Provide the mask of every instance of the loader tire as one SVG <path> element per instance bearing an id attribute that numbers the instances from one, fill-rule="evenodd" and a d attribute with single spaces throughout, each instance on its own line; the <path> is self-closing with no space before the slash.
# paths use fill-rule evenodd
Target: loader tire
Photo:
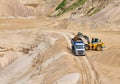
<path id="1" fill-rule="evenodd" d="M 96 48 L 97 51 L 102 51 L 102 49 L 101 45 L 98 45 Z"/>

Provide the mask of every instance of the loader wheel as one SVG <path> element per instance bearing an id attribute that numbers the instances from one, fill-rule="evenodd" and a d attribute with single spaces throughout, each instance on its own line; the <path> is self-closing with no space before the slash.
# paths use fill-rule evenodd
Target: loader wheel
<path id="1" fill-rule="evenodd" d="M 102 48 L 99 44 L 96 48 L 97 51 L 101 51 L 102 49 Z"/>
<path id="2" fill-rule="evenodd" d="M 85 46 L 85 50 L 89 50 L 90 49 L 89 45 L 86 44 Z"/>

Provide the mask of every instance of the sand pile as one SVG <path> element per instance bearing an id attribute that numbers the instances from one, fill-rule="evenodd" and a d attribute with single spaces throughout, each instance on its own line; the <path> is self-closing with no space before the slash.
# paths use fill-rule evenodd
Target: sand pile
<path id="1" fill-rule="evenodd" d="M 1 0 L 0 3 L 0 17 L 22 17 L 33 16 L 34 15 L 34 11 L 31 9 L 26 7 L 17 0 Z"/>
<path id="2" fill-rule="evenodd" d="M 6 54 L 0 55 L 0 68 L 4 68 L 5 67 L 9 64 L 13 62 L 16 58 L 20 56 L 22 53 L 18 52 L 14 52 L 10 51 L 8 52 L 4 53 Z"/>

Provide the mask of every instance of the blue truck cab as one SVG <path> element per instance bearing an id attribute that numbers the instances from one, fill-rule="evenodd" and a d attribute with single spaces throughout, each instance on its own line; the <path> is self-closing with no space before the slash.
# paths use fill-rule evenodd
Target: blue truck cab
<path id="1" fill-rule="evenodd" d="M 81 41 L 74 41 L 72 38 L 71 42 L 72 46 L 72 51 L 74 55 L 79 56 L 85 56 L 86 55 L 85 48 L 85 44 Z"/>

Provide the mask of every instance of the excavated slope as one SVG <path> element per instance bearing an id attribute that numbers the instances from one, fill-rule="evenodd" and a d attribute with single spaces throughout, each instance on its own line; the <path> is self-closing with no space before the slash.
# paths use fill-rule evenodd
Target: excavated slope
<path id="1" fill-rule="evenodd" d="M 111 23 L 115 23 L 120 24 L 120 0 L 116 0 L 110 4 L 105 8 L 99 12 L 95 15 L 90 18 L 96 21 L 103 22 Z"/>
<path id="2" fill-rule="evenodd" d="M 61 0 L 58 5 L 56 4 L 54 5 L 57 5 L 56 8 L 55 7 L 51 14 L 51 16 L 56 16 L 61 15 L 65 13 L 70 11 L 72 15 L 73 14 L 76 14 L 80 16 L 89 16 L 93 15 L 98 12 L 111 2 L 113 0 Z"/>
<path id="3" fill-rule="evenodd" d="M 22 17 L 33 16 L 34 15 L 34 11 L 31 9 L 26 7 L 17 0 L 1 0 L 0 3 L 0 17 Z"/>
<path id="4" fill-rule="evenodd" d="M 85 2 L 86 3 L 82 5 L 84 6 L 80 6 L 77 10 L 76 12 L 79 14 L 81 15 L 79 16 L 91 16 L 95 14 L 105 7 L 107 6 L 105 5 L 107 5 L 113 0 L 88 0 Z"/>
<path id="5" fill-rule="evenodd" d="M 37 14 L 38 15 L 42 15 L 40 14 L 44 15 L 48 15 L 52 13 L 50 12 L 53 12 L 58 5 L 62 0 L 41 0 L 39 1 L 40 3 L 36 10 Z"/>

